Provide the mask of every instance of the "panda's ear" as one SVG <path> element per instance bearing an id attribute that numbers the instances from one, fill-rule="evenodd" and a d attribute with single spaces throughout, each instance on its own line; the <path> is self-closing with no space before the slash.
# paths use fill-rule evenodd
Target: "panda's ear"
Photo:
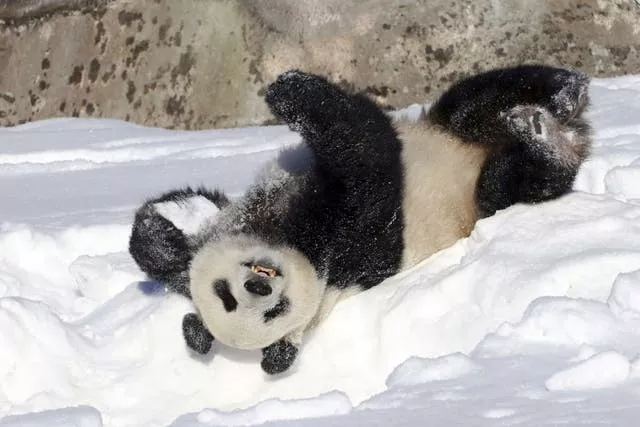
<path id="1" fill-rule="evenodd" d="M 195 190 L 188 186 L 186 187 L 172 190 L 161 194 L 161 195 L 146 201 L 152 204 L 167 202 L 183 202 L 193 197 L 201 196 L 207 199 L 217 207 L 221 209 L 225 207 L 230 203 L 228 197 L 219 189 L 210 190 L 204 187 L 199 187 Z"/>
<path id="2" fill-rule="evenodd" d="M 195 195 L 202 196 L 206 198 L 213 203 L 217 208 L 221 210 L 229 205 L 230 201 L 226 195 L 222 190 L 216 189 L 212 191 L 201 186 L 193 192 Z"/>
<path id="3" fill-rule="evenodd" d="M 161 282 L 174 291 L 190 297 L 188 282 L 188 269 L 192 254 L 186 235 L 170 221 L 158 213 L 151 204 L 144 204 L 136 213 L 129 241 L 129 252 L 139 267 L 149 278 Z"/>
<path id="4" fill-rule="evenodd" d="M 165 284 L 170 290 L 190 297 L 188 270 L 197 244 L 215 223 L 218 212 L 229 204 L 228 198 L 220 191 L 211 191 L 201 188 L 194 191 L 189 187 L 168 192 L 147 201 L 136 211 L 129 243 L 129 252 L 142 271 L 151 278 Z"/>

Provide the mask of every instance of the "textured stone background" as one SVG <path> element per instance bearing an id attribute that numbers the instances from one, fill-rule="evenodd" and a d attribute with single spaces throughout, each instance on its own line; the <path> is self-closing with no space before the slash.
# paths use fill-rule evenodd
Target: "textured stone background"
<path id="1" fill-rule="evenodd" d="M 576 67 L 599 77 L 640 72 L 640 1 L 634 0 L 251 0 L 0 0 L 0 125 L 10 125 L 37 119 L 65 116 L 120 118 L 147 125 L 187 129 L 235 126 L 266 123 L 272 119 L 262 101 L 263 89 L 280 72 L 294 67 L 330 75 L 333 79 L 371 94 L 381 102 L 397 107 L 433 98 L 453 80 L 470 73 L 501 65 L 536 62 Z"/>

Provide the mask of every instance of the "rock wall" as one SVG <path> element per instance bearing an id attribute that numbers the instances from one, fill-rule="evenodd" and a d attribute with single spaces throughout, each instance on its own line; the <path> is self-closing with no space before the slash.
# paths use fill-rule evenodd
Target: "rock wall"
<path id="1" fill-rule="evenodd" d="M 0 125 L 10 125 L 43 118 L 69 116 L 120 118 L 147 125 L 187 129 L 265 124 L 272 119 L 262 101 L 263 89 L 278 73 L 292 67 L 330 75 L 332 79 L 371 94 L 381 102 L 397 107 L 433 98 L 452 81 L 470 73 L 502 65 L 537 62 L 576 67 L 598 77 L 640 72 L 640 5 L 634 0 L 238 0 L 0 0 Z"/>

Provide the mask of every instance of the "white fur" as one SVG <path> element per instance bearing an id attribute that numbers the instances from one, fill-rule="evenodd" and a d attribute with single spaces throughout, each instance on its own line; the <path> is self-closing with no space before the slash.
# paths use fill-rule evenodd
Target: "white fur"
<path id="1" fill-rule="evenodd" d="M 403 206 L 405 228 L 403 234 L 404 246 L 402 270 L 413 266 L 434 253 L 452 245 L 459 239 L 469 235 L 478 217 L 475 201 L 475 188 L 482 165 L 486 157 L 486 149 L 475 144 L 465 144 L 449 134 L 438 129 L 421 117 L 417 122 L 398 120 L 395 125 L 403 144 L 402 160 L 405 179 Z"/>
<path id="2" fill-rule="evenodd" d="M 256 349 L 265 347 L 288 335 L 301 335 L 316 314 L 325 290 L 325 281 L 318 277 L 314 268 L 300 252 L 287 247 L 274 247 L 247 236 L 233 236 L 210 242 L 197 252 L 191 264 L 190 277 L 192 298 L 206 326 L 216 339 L 225 344 L 239 349 Z M 246 269 L 242 264 L 252 259 L 266 258 L 267 257 L 280 267 L 282 276 L 271 280 L 273 292 L 267 296 L 258 296 L 245 291 Z M 228 280 L 231 292 L 238 302 L 238 306 L 234 311 L 228 312 L 224 309 L 222 301 L 213 291 L 213 282 L 218 279 Z M 280 299 L 281 295 L 285 295 L 290 301 L 289 311 L 267 322 L 263 318 L 264 312 L 274 307 Z"/>

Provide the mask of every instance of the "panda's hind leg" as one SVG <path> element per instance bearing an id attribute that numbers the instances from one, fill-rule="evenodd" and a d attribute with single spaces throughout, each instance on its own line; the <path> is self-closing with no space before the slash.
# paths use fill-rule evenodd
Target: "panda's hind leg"
<path id="1" fill-rule="evenodd" d="M 589 104 L 588 88 L 589 84 L 589 77 L 579 71 L 542 65 L 522 65 L 513 67 L 495 69 L 460 80 L 443 93 L 428 111 L 428 118 L 431 123 L 438 125 L 465 141 L 490 145 L 507 143 L 512 139 L 511 129 L 501 116 L 517 106 L 531 105 L 543 108 L 560 123 L 572 127 L 578 132 L 584 134 L 588 133 L 588 126 L 581 116 Z"/>
<path id="2" fill-rule="evenodd" d="M 586 121 L 577 116 L 563 122 L 545 108 L 538 105 L 518 105 L 500 115 L 511 138 L 510 142 L 491 151 L 481 171 L 476 190 L 476 199 L 482 216 L 488 216 L 515 203 L 536 203 L 556 198 L 570 191 L 579 168 L 589 153 L 590 146 L 589 127 Z"/>
<path id="3" fill-rule="evenodd" d="M 533 158 L 544 159 L 549 162 L 570 167 L 578 167 L 589 153 L 590 143 L 586 121 L 584 126 L 577 127 L 570 123 L 563 124 L 553 115 L 543 107 L 531 105 L 522 105 L 513 108 L 507 112 L 503 116 L 511 133 L 523 144 L 523 150 Z"/>
<path id="4" fill-rule="evenodd" d="M 209 352 L 212 346 L 214 339 L 213 335 L 208 330 L 198 315 L 194 313 L 188 313 L 183 318 L 182 327 L 183 337 L 188 347 L 199 354 L 203 355 Z"/>
<path id="5" fill-rule="evenodd" d="M 570 191 L 579 166 L 588 154 L 590 145 L 590 127 L 583 115 L 589 103 L 589 77 L 579 71 L 542 65 L 524 65 L 487 71 L 459 81 L 441 95 L 428 112 L 427 120 L 466 142 L 485 146 L 488 154 L 476 186 L 476 200 L 481 216 L 492 215 L 495 211 L 519 202 L 534 203 L 552 199 Z"/>
<path id="6" fill-rule="evenodd" d="M 262 349 L 263 358 L 262 356 L 261 366 L 264 372 L 270 375 L 273 375 L 282 373 L 289 369 L 296 359 L 299 350 L 297 346 L 288 339 L 284 338 Z"/>
<path id="7" fill-rule="evenodd" d="M 361 94 L 349 93 L 321 76 L 307 73 L 297 70 L 292 70 L 281 74 L 268 88 L 264 99 L 273 114 L 287 124 L 293 130 L 300 133 L 315 155 L 315 160 L 339 176 L 353 176 L 354 165 L 363 160 L 366 165 L 377 164 L 379 169 L 388 168 L 394 147 L 391 142 L 398 138 L 388 115 L 369 98 Z M 395 148 L 399 153 L 399 143 Z"/>

